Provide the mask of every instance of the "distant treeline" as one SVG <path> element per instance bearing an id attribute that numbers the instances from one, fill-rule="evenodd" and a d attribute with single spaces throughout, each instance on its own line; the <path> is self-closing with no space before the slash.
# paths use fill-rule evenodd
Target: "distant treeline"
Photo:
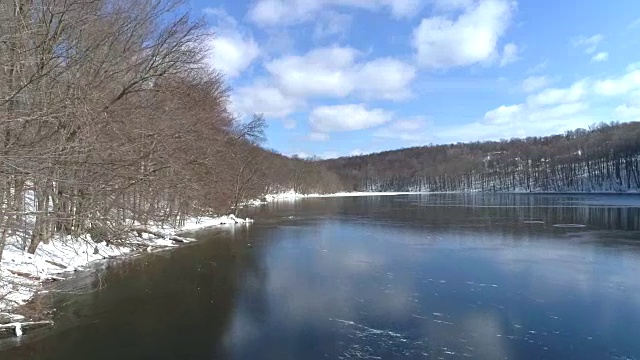
<path id="1" fill-rule="evenodd" d="M 353 190 L 380 191 L 424 191 L 428 192 L 457 191 L 506 191 L 551 192 L 573 191 L 582 192 L 611 191 L 634 191 L 640 189 L 640 122 L 620 124 L 615 123 L 592 126 L 588 130 L 580 129 L 560 135 L 496 141 L 417 147 L 368 155 L 334 159 L 320 162 L 339 175 L 346 187 Z"/>

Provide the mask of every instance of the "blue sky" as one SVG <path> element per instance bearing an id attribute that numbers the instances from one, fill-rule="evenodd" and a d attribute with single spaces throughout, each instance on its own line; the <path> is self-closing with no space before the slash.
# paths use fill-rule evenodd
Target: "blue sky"
<path id="1" fill-rule="evenodd" d="M 232 108 L 240 117 L 262 112 L 268 120 L 268 147 L 288 155 L 334 157 L 420 145 L 485 140 L 554 134 L 600 122 L 640 120 L 640 0 L 603 1 L 599 0 L 362 0 L 191 0 L 192 6 L 205 15 L 216 36 L 211 41 L 210 64 L 225 73 L 232 90 Z"/>

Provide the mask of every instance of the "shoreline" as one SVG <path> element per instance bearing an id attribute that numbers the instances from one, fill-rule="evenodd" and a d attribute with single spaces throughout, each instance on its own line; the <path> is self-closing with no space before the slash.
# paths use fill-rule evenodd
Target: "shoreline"
<path id="1" fill-rule="evenodd" d="M 301 194 L 292 192 L 288 192 L 279 194 L 274 194 L 265 196 L 265 200 L 252 200 L 241 205 L 255 205 L 266 204 L 273 201 L 286 200 L 292 200 L 308 198 L 323 198 L 346 197 L 383 196 L 412 195 L 428 195 L 451 194 L 458 194 L 483 195 L 487 194 L 494 195 L 498 194 L 515 195 L 630 195 L 635 196 L 640 195 L 640 189 L 628 191 L 594 191 L 590 192 L 568 191 L 560 191 L 556 192 L 546 191 L 481 191 L 477 190 L 461 191 L 439 192 L 426 192 L 422 191 L 408 192 L 342 192 L 330 194 Z"/>
<path id="2" fill-rule="evenodd" d="M 114 259 L 132 258 L 145 253 L 168 250 L 179 247 L 184 243 L 195 242 L 194 238 L 177 236 L 181 234 L 195 232 L 203 229 L 226 226 L 249 225 L 254 220 L 238 218 L 233 215 L 215 217 L 195 217 L 187 219 L 181 227 L 159 226 L 151 226 L 139 237 L 133 236 L 121 244 L 94 243 L 88 234 L 76 238 L 56 236 L 49 243 L 40 245 L 34 255 L 20 249 L 19 238 L 12 239 L 6 246 L 0 266 L 0 338 L 13 337 L 20 337 L 29 326 L 50 326 L 54 323 L 46 318 L 42 321 L 33 321 L 34 317 L 24 316 L 22 310 L 40 294 L 46 293 L 45 284 L 68 279 L 76 272 L 87 268 L 97 263 Z M 37 314 L 34 320 L 43 320 Z"/>
<path id="3" fill-rule="evenodd" d="M 184 238 L 177 235 L 214 227 L 244 225 L 252 224 L 253 220 L 238 218 L 233 215 L 216 217 L 195 217 L 187 219 L 183 225 L 177 228 L 169 226 L 149 226 L 140 238 L 132 236 L 128 241 L 118 245 L 93 242 L 88 235 L 73 239 L 56 237 L 47 244 L 41 244 L 34 256 L 16 248 L 18 239 L 8 243 L 0 267 L 0 335 L 11 328 L 14 336 L 22 336 L 24 324 L 32 324 L 34 319 L 19 314 L 21 308 L 28 305 L 37 295 L 42 294 L 46 283 L 65 280 L 73 276 L 74 272 L 84 269 L 98 262 L 113 259 L 132 258 L 144 253 L 168 250 L 196 240 L 192 238 Z M 290 191 L 283 193 L 266 195 L 263 199 L 246 202 L 241 206 L 256 206 L 281 201 L 294 201 L 298 199 L 379 196 L 418 195 L 461 194 L 476 195 L 480 194 L 531 195 L 622 195 L 640 196 L 640 191 L 622 192 L 525 192 L 518 191 L 492 192 L 470 191 L 448 192 L 343 192 L 331 194 L 301 194 Z M 48 325 L 53 324 L 49 321 L 37 322 Z"/>

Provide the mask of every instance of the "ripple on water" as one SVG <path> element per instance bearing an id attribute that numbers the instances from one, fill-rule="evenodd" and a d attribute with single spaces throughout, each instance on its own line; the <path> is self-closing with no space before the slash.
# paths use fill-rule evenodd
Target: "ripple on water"
<path id="1" fill-rule="evenodd" d="M 348 341 L 341 342 L 339 346 L 345 346 L 341 351 L 342 355 L 338 359 L 365 359 L 402 358 L 413 359 L 424 356 L 423 354 L 429 354 L 433 353 L 433 349 L 427 344 L 428 339 L 410 339 L 402 334 L 388 330 L 377 329 L 356 323 L 353 321 L 338 319 L 328 319 L 341 324 L 341 332 L 347 337 Z"/>
<path id="2" fill-rule="evenodd" d="M 555 224 L 552 226 L 559 228 L 584 228 L 587 226 L 583 224 Z"/>
<path id="3" fill-rule="evenodd" d="M 543 220 L 539 219 L 526 219 L 528 220 L 524 220 L 523 223 L 528 224 L 544 224 L 545 222 Z"/>

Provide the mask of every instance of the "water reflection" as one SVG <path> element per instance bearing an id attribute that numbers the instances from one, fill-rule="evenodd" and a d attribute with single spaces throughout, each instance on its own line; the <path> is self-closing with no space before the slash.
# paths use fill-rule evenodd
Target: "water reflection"
<path id="1" fill-rule="evenodd" d="M 258 260 L 246 247 L 244 242 L 233 239 L 244 238 L 248 229 L 238 228 L 234 237 L 209 234 L 216 239 L 169 251 L 145 256 L 138 259 L 111 264 L 105 272 L 87 273 L 65 284 L 55 299 L 59 310 L 54 332 L 35 334 L 20 347 L 0 352 L 0 358 L 15 359 L 113 359 L 118 357 L 135 359 L 224 358 L 224 347 L 218 344 L 229 326 L 242 273 L 259 267 Z M 89 284 L 97 291 L 86 291 Z M 82 294 L 67 295 L 70 290 Z"/>
<path id="2" fill-rule="evenodd" d="M 117 358 L 184 359 L 417 359 L 421 358 L 464 359 L 631 359 L 640 358 L 640 346 L 633 335 L 640 332 L 640 247 L 637 242 L 639 209 L 636 202 L 608 197 L 502 195 L 498 196 L 445 194 L 333 199 L 310 199 L 254 209 L 261 222 L 224 236 L 205 234 L 201 243 L 113 268 L 90 282 L 94 287 L 106 282 L 107 288 L 78 297 L 60 296 L 62 314 L 55 332 L 27 340 L 27 346 L 0 355 L 20 359 Z M 585 228 L 561 228 L 554 224 L 584 224 Z"/>
<path id="3" fill-rule="evenodd" d="M 496 231 L 496 226 L 521 224 L 542 222 L 546 225 L 563 224 L 586 224 L 590 229 L 636 231 L 640 231 L 640 195 L 572 195 L 510 194 L 415 194 L 417 195 L 313 199 L 305 199 L 301 201 L 284 201 L 272 205 L 282 214 L 305 214 L 306 219 L 313 215 L 325 217 L 329 215 L 347 217 L 353 220 L 360 218 L 364 221 L 368 221 L 372 218 L 386 224 L 397 222 L 402 225 L 409 223 L 422 224 L 430 226 L 487 227 L 487 231 Z M 461 216 L 465 218 L 464 224 L 459 221 Z M 270 209 L 264 206 L 262 214 Z M 506 230 L 517 230 L 516 226 Z M 259 209 L 256 214 L 261 214 Z"/>
<path id="4" fill-rule="evenodd" d="M 608 196 L 596 205 L 577 202 L 578 197 L 506 196 L 503 208 L 493 198 L 463 197 L 448 195 L 443 197 L 413 196 L 402 198 L 364 198 L 312 201 L 289 208 L 282 204 L 280 210 L 290 214 L 313 213 L 323 205 L 332 210 L 323 222 L 301 220 L 299 226 L 276 230 L 284 239 L 297 238 L 298 242 L 278 245 L 271 255 L 269 296 L 281 312 L 267 322 L 243 327 L 293 328 L 324 338 L 328 333 L 347 340 L 333 343 L 327 353 L 336 358 L 416 358 L 420 355 L 447 358 L 552 358 L 581 359 L 630 358 L 640 350 L 628 335 L 629 328 L 639 331 L 640 294 L 638 247 L 633 242 L 626 247 L 611 244 L 610 240 L 637 239 L 638 207 L 617 208 L 607 204 Z M 252 344 L 273 358 L 284 354 L 270 352 L 270 342 L 256 332 Z M 234 358 L 252 358 L 243 345 L 235 344 Z M 554 228 L 553 224 L 585 224 L 586 228 Z M 534 226 L 523 224 L 523 219 L 541 219 L 545 224 Z M 629 232 L 604 231 L 609 229 L 624 230 Z M 349 239 L 346 247 L 340 239 Z"/>

